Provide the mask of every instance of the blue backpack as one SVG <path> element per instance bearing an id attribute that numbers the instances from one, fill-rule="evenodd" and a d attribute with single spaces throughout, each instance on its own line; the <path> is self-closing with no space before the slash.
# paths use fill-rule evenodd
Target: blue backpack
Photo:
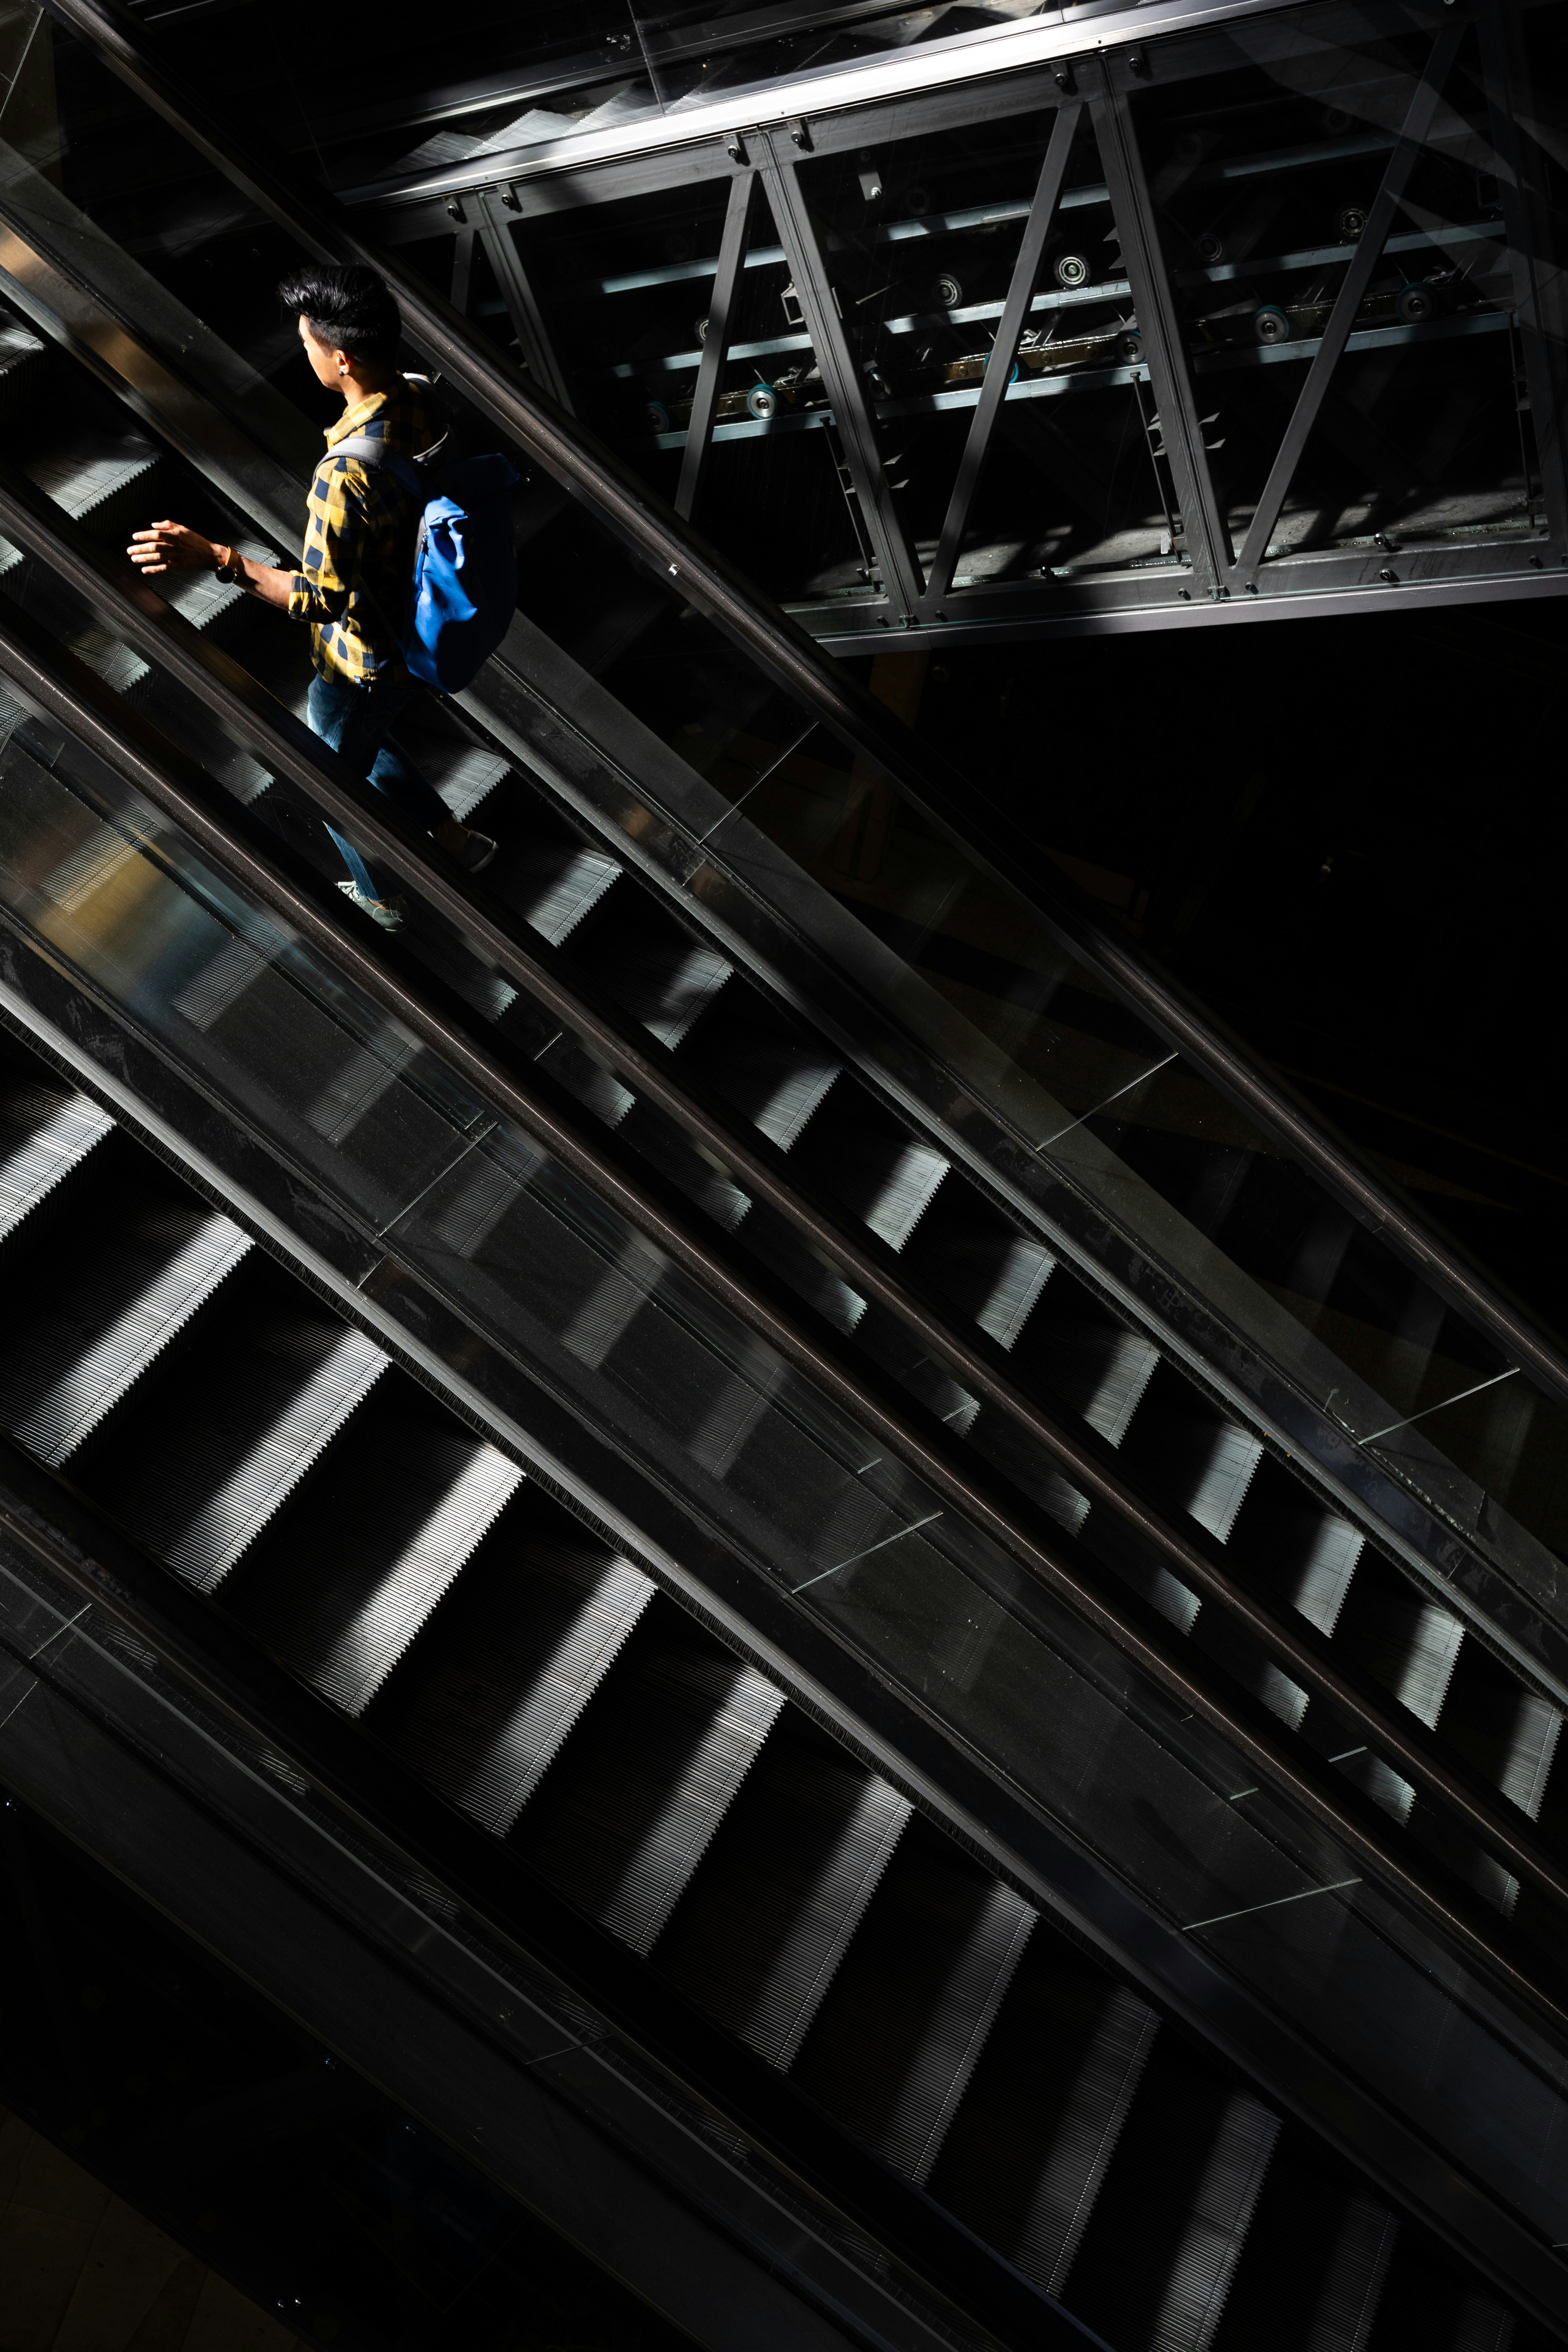
<path id="1" fill-rule="evenodd" d="M 499 453 L 442 462 L 438 451 L 420 459 L 406 458 L 371 436 L 356 436 L 336 443 L 329 456 L 350 457 L 390 473 L 423 509 L 416 544 L 409 604 L 396 635 L 412 675 L 446 694 L 467 688 L 501 642 L 516 612 L 518 579 L 509 496 L 520 478 L 508 460 Z"/>

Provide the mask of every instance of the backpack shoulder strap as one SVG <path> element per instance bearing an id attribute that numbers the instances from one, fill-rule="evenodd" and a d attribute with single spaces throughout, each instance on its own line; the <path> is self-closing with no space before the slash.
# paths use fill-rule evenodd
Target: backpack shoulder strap
<path id="1" fill-rule="evenodd" d="M 429 488 L 423 469 L 417 462 L 388 448 L 384 441 L 366 436 L 356 436 L 339 442 L 327 452 L 327 460 L 342 457 L 357 460 L 373 468 L 380 468 L 392 474 L 405 490 L 423 499 L 429 495 Z"/>

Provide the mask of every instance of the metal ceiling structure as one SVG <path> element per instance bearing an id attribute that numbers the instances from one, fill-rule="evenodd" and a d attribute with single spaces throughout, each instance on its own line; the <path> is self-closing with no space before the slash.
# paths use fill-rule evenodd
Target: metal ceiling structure
<path id="1" fill-rule="evenodd" d="M 577 411 L 836 651 L 981 637 L 1173 625 L 1557 592 L 1568 582 L 1568 493 L 1561 437 L 1565 379 L 1553 137 L 1546 101 L 1553 10 L 1399 5 L 1351 9 L 1326 5 L 1049 12 L 779 83 L 705 91 L 650 118 L 546 136 L 543 113 L 447 143 L 472 150 L 339 187 L 376 236 L 417 247 L 422 267 L 518 352 L 534 379 Z"/>

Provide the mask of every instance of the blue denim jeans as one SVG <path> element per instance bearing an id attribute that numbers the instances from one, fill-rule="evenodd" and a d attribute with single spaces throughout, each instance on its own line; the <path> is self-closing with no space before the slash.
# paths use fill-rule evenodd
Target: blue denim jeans
<path id="1" fill-rule="evenodd" d="M 356 775 L 367 780 L 405 814 L 432 832 L 451 815 L 435 789 L 392 739 L 392 730 L 404 708 L 421 688 L 407 677 L 358 682 L 313 677 L 309 691 L 308 716 L 312 730 L 348 762 Z M 359 890 L 366 897 L 380 898 L 384 893 L 354 846 L 330 824 L 327 828 Z"/>

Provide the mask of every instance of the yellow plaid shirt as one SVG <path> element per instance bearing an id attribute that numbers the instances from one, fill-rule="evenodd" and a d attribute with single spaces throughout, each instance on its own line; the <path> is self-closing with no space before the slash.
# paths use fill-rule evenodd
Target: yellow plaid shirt
<path id="1" fill-rule="evenodd" d="M 348 411 L 327 434 L 328 455 L 317 467 L 309 498 L 309 517 L 300 569 L 290 576 L 289 616 L 310 623 L 314 667 L 322 678 L 355 680 L 408 675 L 393 634 L 407 605 L 419 508 L 390 473 L 351 457 L 334 458 L 331 451 L 342 439 L 361 436 L 385 440 L 393 452 L 416 457 L 438 440 L 442 428 L 426 384 L 406 377 L 390 390 L 372 395 Z"/>

